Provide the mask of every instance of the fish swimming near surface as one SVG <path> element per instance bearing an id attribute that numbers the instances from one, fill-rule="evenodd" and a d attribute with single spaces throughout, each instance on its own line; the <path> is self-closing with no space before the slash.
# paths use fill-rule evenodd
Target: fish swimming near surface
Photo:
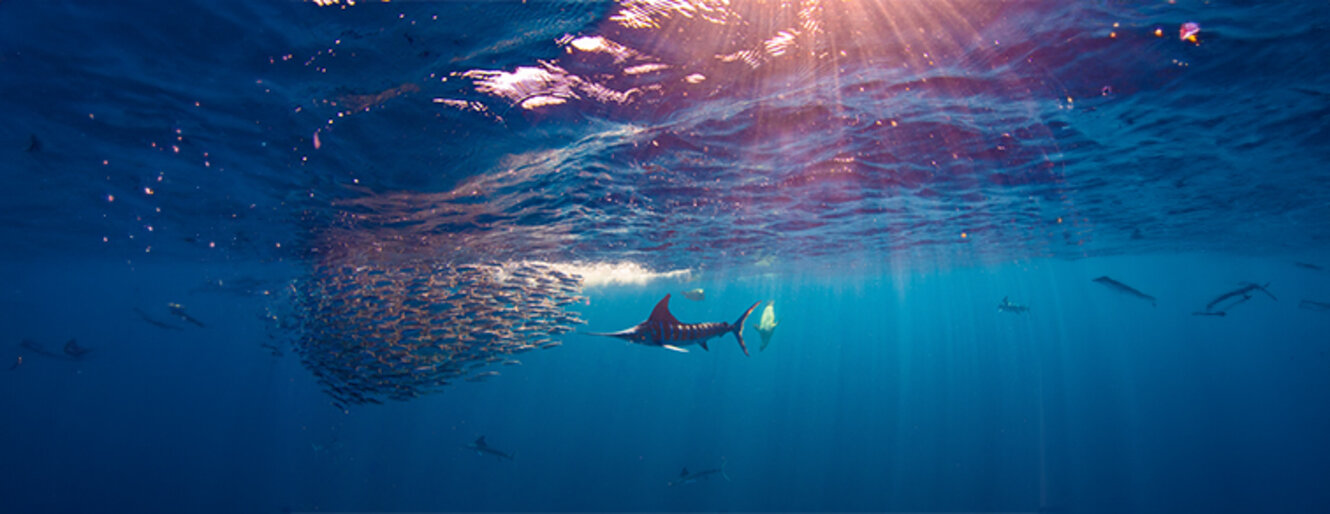
<path id="1" fill-rule="evenodd" d="M 774 305 L 774 301 L 769 301 L 767 306 L 764 309 L 760 317 L 758 324 L 754 326 L 761 337 L 760 351 L 764 351 L 769 344 L 772 335 L 779 322 L 775 319 Z"/>
<path id="2" fill-rule="evenodd" d="M 1155 297 L 1151 296 L 1107 276 L 1100 276 L 1092 281 L 1103 285 L 1117 292 L 1130 296 L 1149 301 L 1153 306 L 1157 306 Z"/>
<path id="3" fill-rule="evenodd" d="M 466 448 L 474 450 L 480 455 L 489 455 L 508 460 L 513 460 L 516 452 L 508 453 L 498 450 L 490 446 L 486 443 L 485 436 L 481 436 L 471 444 L 467 445 Z"/>
<path id="4" fill-rule="evenodd" d="M 1007 312 L 1015 314 L 1021 314 L 1029 311 L 1029 306 L 1016 304 L 1009 301 L 1008 297 L 1004 297 L 997 306 L 997 310 L 1001 312 Z"/>
<path id="5" fill-rule="evenodd" d="M 589 335 L 615 337 L 639 344 L 660 347 L 679 352 L 688 353 L 680 347 L 696 343 L 708 352 L 707 340 L 728 333 L 733 333 L 743 353 L 749 355 L 742 333 L 744 322 L 761 301 L 756 302 L 743 313 L 734 324 L 721 322 L 686 324 L 679 321 L 670 313 L 668 303 L 671 295 L 667 294 L 655 307 L 647 320 L 631 328 L 612 333 L 585 333 Z"/>
<path id="6" fill-rule="evenodd" d="M 705 293 L 704 289 L 700 288 L 689 290 L 681 292 L 683 296 L 690 300 L 697 301 L 701 301 L 705 300 Z"/>
<path id="7" fill-rule="evenodd" d="M 1330 302 L 1323 302 L 1304 299 L 1299 302 L 1299 308 L 1304 309 L 1325 312 L 1330 312 Z"/>
<path id="8" fill-rule="evenodd" d="M 1270 284 L 1261 285 L 1244 282 L 1241 288 L 1221 294 L 1206 305 L 1206 311 L 1212 311 L 1217 306 L 1229 299 L 1236 297 L 1244 298 L 1233 304 L 1235 305 L 1250 298 L 1249 293 L 1253 291 L 1258 290 L 1277 301 L 1277 298 L 1266 289 Z"/>
<path id="9" fill-rule="evenodd" d="M 677 479 L 666 483 L 669 486 L 691 484 L 718 474 L 727 481 L 731 480 L 725 472 L 725 462 L 723 459 L 720 468 L 705 469 L 700 471 L 691 472 L 685 467 L 681 472 Z"/>

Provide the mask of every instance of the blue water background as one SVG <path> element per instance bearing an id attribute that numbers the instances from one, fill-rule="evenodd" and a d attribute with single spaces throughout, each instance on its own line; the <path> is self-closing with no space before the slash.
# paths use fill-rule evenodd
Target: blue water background
<path id="1" fill-rule="evenodd" d="M 562 511 L 818 511 L 1315 512 L 1330 507 L 1329 313 L 1296 308 L 1302 298 L 1330 302 L 1330 274 L 1294 263 L 1330 264 L 1327 15 L 1324 2 L 971 2 L 929 29 L 941 43 L 885 32 L 816 45 L 846 51 L 845 60 L 763 60 L 743 74 L 709 61 L 709 41 L 732 50 L 760 46 L 767 33 L 690 30 L 682 40 L 620 29 L 607 22 L 617 3 L 419 3 L 340 10 L 303 3 L 18 2 L 0 0 L 0 159 L 7 185 L 0 189 L 0 366 L 24 362 L 0 375 L 0 510 L 9 512 Z M 756 300 L 774 300 L 781 324 L 765 352 L 749 327 L 749 358 L 727 336 L 684 354 L 569 333 L 558 348 L 525 354 L 497 378 L 406 401 L 336 410 L 292 347 L 299 330 L 265 322 L 264 312 L 292 315 L 289 288 L 322 263 L 380 259 L 380 264 L 526 259 L 560 262 L 637 262 L 655 270 L 692 269 L 691 279 L 587 287 L 586 330 L 617 330 L 641 322 L 665 293 L 682 321 L 730 321 Z M 553 64 L 609 86 L 628 87 L 616 64 L 576 59 L 563 35 L 605 35 L 675 66 L 631 85 L 664 84 L 623 105 L 585 97 L 562 107 L 528 110 L 452 74 Z M 1269 282 L 1278 302 L 1257 295 L 1221 319 L 1190 315 L 1242 281 Z M 26 338 L 54 349 L 71 337 L 94 351 L 80 362 L 43 358 L 18 346 Z M 1106 274 L 1158 297 L 1156 307 L 1091 282 Z M 729 477 L 671 486 L 681 470 L 723 464 Z M 364 112 L 341 112 L 347 95 L 375 95 L 410 84 Z M 182 302 L 207 328 L 188 326 L 164 312 L 166 302 Z M 463 447 L 481 435 L 513 461 L 478 455 Z M 1201 22 L 1200 45 L 1177 41 L 1179 23 Z M 701 94 L 678 84 L 694 67 L 709 75 Z M 135 307 L 183 327 L 165 331 L 142 321 Z M 1032 308 L 1021 316 L 995 310 L 1003 296 Z M 210 288 L 218 280 L 254 279 L 252 290 Z M 474 101 L 484 110 L 444 109 L 434 99 Z M 705 287 L 705 302 L 686 301 L 678 292 Z"/>
<path id="2" fill-rule="evenodd" d="M 274 358 L 253 344 L 265 336 L 251 301 L 188 293 L 177 285 L 199 269 L 165 265 L 129 270 L 118 264 L 71 275 L 66 267 L 28 269 L 5 277 L 7 295 L 26 299 L 5 308 L 10 330 L 49 342 L 76 335 L 96 352 L 80 363 L 34 358 L 6 376 L 5 425 L 6 497 L 15 511 L 122 510 L 162 511 L 391 510 L 790 510 L 1033 511 L 1043 507 L 1075 512 L 1204 510 L 1225 511 L 1315 510 L 1326 503 L 1327 445 L 1325 314 L 1291 308 L 1292 298 L 1323 292 L 1325 277 L 1266 260 L 1187 256 L 1032 262 L 993 268 L 964 268 L 898 277 L 759 277 L 711 284 L 705 304 L 675 299 L 673 312 L 684 321 L 728 320 L 753 298 L 775 298 L 782 322 L 768 350 L 745 358 L 729 337 L 686 355 L 585 336 L 567 336 L 565 347 L 523 356 L 524 367 L 504 368 L 501 379 L 457 388 L 412 402 L 354 408 L 348 416 L 330 408 L 307 372 L 292 357 Z M 1188 316 L 1190 305 L 1206 302 L 1220 282 L 1260 275 L 1280 285 L 1281 302 L 1256 302 L 1220 320 Z M 188 298 L 215 328 L 179 335 L 127 320 L 123 302 L 147 302 L 160 296 Z M 629 326 L 641 320 L 663 288 L 593 290 L 584 314 L 598 330 Z M 1088 280 L 1102 272 L 1130 279 L 1159 296 L 1161 307 L 1113 294 Z M 730 478 L 669 487 L 680 468 L 717 467 L 723 458 Z M 461 447 L 479 435 L 517 457 L 509 463 Z M 1033 306 L 1025 316 L 998 313 L 995 299 L 1008 295 Z"/>

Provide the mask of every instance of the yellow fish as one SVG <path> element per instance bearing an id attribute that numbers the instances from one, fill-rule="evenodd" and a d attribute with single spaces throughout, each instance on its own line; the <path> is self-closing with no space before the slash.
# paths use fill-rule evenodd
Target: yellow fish
<path id="1" fill-rule="evenodd" d="M 754 328 L 758 331 L 761 338 L 760 350 L 765 350 L 778 323 L 775 317 L 774 306 L 774 301 L 769 301 L 762 313 L 759 322 Z"/>

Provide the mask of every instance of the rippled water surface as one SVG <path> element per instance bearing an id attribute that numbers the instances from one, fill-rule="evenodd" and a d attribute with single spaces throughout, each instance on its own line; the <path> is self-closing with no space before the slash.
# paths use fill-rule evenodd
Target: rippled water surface
<path id="1" fill-rule="evenodd" d="M 12 121 L 3 128 L 14 183 L 6 190 L 5 229 L 23 251 L 165 252 L 183 258 L 300 256 L 348 241 L 393 245 L 395 255 L 414 251 L 591 260 L 632 260 L 665 267 L 732 266 L 841 257 L 944 258 L 962 263 L 1166 251 L 1271 252 L 1317 248 L 1326 238 L 1326 158 L 1324 5 L 1235 5 L 1063 2 L 635 2 L 439 2 L 321 7 L 302 3 L 150 4 L 5 5 L 4 103 Z M 1178 39 L 1180 24 L 1202 21 L 1195 42 Z"/>
<path id="2" fill-rule="evenodd" d="M 1328 478 L 1325 338 L 1330 285 L 1330 6 L 1324 2 L 875 0 L 709 0 L 349 2 L 35 2 L 0 0 L 0 167 L 0 261 L 5 263 L 3 362 L 16 357 L 0 407 L 14 415 L 0 436 L 56 450 L 0 450 L 9 469 L 0 490 L 22 510 L 863 510 L 1028 511 L 1317 510 L 1330 500 L 1307 485 Z M 685 356 L 586 337 L 639 324 L 667 292 L 681 321 L 731 322 L 756 299 L 780 313 L 774 346 L 745 359 L 728 333 Z M 477 461 L 467 445 L 486 433 L 491 444 L 521 456 Z M 723 463 L 734 480 L 679 478 Z M 135 458 L 144 461 L 140 478 L 109 477 Z M 755 350 L 757 309 L 744 335 Z M 60 346 L 73 336 L 91 352 Z"/>

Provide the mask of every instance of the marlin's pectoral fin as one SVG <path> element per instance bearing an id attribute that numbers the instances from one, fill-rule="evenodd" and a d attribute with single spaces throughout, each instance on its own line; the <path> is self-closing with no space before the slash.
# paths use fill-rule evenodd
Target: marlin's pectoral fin
<path id="1" fill-rule="evenodd" d="M 685 349 L 672 345 L 661 345 L 661 347 L 665 349 L 682 353 L 689 353 L 689 351 Z"/>
<path id="2" fill-rule="evenodd" d="M 632 328 L 626 329 L 614 332 L 578 332 L 583 335 L 596 336 L 604 336 L 625 339 L 631 339 L 636 334 L 637 326 Z"/>
<path id="3" fill-rule="evenodd" d="M 699 341 L 699 345 L 704 351 L 708 351 L 709 353 L 709 349 L 706 341 Z"/>

